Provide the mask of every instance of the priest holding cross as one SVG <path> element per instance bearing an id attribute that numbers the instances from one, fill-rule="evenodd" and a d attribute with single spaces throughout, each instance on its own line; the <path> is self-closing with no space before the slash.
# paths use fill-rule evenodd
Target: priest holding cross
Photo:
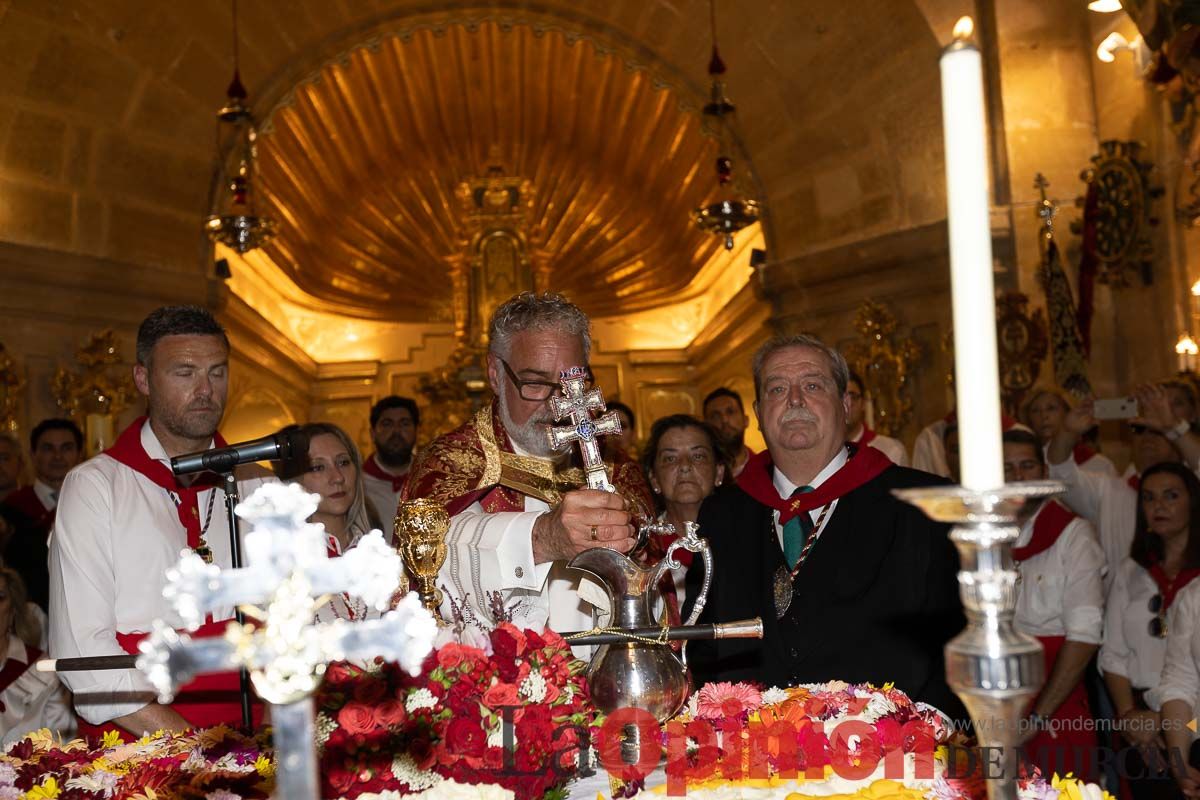
<path id="1" fill-rule="evenodd" d="M 524 292 L 496 309 L 489 326 L 488 378 L 496 399 L 466 424 L 430 443 L 413 465 L 404 499 L 431 498 L 443 504 L 451 516 L 446 559 L 438 581 L 445 593 L 443 616 L 451 616 L 450 602 L 467 606 L 478 619 L 493 622 L 500 608 L 520 626 L 564 630 L 591 629 L 597 613 L 608 612 L 605 592 L 565 565 L 578 552 L 601 545 L 627 553 L 635 543 L 637 516 L 644 516 L 652 505 L 648 486 L 635 463 L 619 456 L 609 467 L 600 462 L 595 437 L 620 430 L 611 414 L 592 419 L 591 409 L 603 410 L 603 395 L 589 384 L 590 324 L 582 310 L 559 295 Z M 570 416 L 571 425 L 548 433 L 555 420 Z M 557 396 L 564 376 L 568 395 Z"/>

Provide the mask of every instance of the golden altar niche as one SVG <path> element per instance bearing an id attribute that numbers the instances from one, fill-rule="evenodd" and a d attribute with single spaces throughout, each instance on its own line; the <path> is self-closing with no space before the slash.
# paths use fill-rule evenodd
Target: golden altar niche
<path id="1" fill-rule="evenodd" d="M 530 180 L 510 173 L 503 164 L 497 147 L 492 146 L 484 175 L 463 180 L 456 188 L 459 251 L 448 259 L 452 284 L 456 347 L 444 365 L 420 377 L 417 388 L 429 405 L 423 413 L 422 434 L 431 438 L 462 425 L 491 397 L 486 364 L 488 321 L 497 306 L 521 291 L 544 291 L 548 283 L 548 261 L 539 247 L 544 238 L 542 229 L 532 222 L 536 193 Z"/>

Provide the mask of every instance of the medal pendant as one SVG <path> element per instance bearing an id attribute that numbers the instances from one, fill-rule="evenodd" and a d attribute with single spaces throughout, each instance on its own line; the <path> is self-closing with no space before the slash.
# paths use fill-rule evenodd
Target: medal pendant
<path id="1" fill-rule="evenodd" d="M 773 590 L 777 619 L 782 619 L 787 612 L 791 604 L 794 591 L 793 581 L 791 573 L 785 566 L 780 566 L 775 573 L 774 577 Z"/>

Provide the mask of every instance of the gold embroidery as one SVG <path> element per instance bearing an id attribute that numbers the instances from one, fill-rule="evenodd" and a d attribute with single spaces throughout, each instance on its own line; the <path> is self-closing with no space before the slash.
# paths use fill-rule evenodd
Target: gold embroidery
<path id="1" fill-rule="evenodd" d="M 495 485 L 500 482 L 501 472 L 501 452 L 494 435 L 492 415 L 492 405 L 488 404 L 480 408 L 475 415 L 474 422 L 484 456 L 484 469 L 475 489 L 479 489 Z"/>

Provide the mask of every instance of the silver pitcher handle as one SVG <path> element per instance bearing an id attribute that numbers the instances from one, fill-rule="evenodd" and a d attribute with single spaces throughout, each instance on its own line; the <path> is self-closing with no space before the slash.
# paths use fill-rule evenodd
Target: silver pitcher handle
<path id="1" fill-rule="evenodd" d="M 656 586 L 667 570 L 679 568 L 683 565 L 673 557 L 676 550 L 683 549 L 700 554 L 704 562 L 704 578 L 691 614 L 683 624 L 687 626 L 694 625 L 704 608 L 711 582 L 713 567 L 711 551 L 707 540 L 698 535 L 699 526 L 694 522 L 684 522 L 684 533 L 669 545 L 664 556 L 655 571 L 651 584 Z"/>

